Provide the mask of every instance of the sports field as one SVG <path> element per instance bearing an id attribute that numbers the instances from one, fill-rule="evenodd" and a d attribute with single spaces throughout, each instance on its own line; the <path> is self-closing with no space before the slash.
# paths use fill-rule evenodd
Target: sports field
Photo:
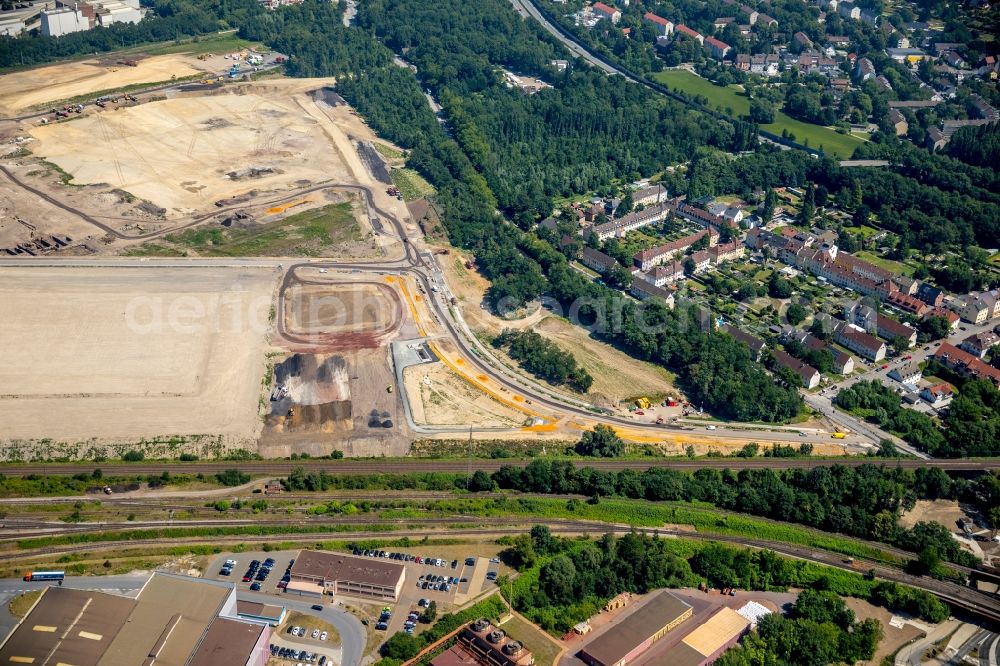
<path id="1" fill-rule="evenodd" d="M 765 130 L 781 136 L 783 129 L 794 135 L 797 142 L 815 148 L 842 159 L 847 159 L 851 157 L 855 148 L 861 144 L 864 140 L 856 136 L 840 134 L 830 128 L 807 123 L 794 119 L 779 111 L 775 113 L 775 123 L 760 126 Z M 653 75 L 654 79 L 672 89 L 692 95 L 700 95 L 705 97 L 711 107 L 720 107 L 725 113 L 729 108 L 734 116 L 743 116 L 749 114 L 749 99 L 741 95 L 732 87 L 721 87 L 686 70 L 664 70 Z"/>

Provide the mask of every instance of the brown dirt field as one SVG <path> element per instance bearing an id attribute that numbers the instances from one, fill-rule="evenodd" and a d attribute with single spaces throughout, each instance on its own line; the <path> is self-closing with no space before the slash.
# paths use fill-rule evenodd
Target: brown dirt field
<path id="1" fill-rule="evenodd" d="M 335 334 L 354 332 L 369 332 L 383 330 L 391 326 L 401 315 L 399 304 L 387 298 L 378 286 L 360 283 L 343 283 L 324 286 L 313 284 L 293 284 L 286 293 L 286 326 L 290 332 L 298 334 L 324 333 Z"/>
<path id="2" fill-rule="evenodd" d="M 911 528 L 918 522 L 935 522 L 942 525 L 951 532 L 959 532 L 957 521 L 965 514 L 957 501 L 949 500 L 937 500 L 933 501 L 923 500 L 918 500 L 913 510 L 905 513 L 900 517 L 899 522 L 902 527 Z"/>
<path id="3" fill-rule="evenodd" d="M 33 439 L 119 441 L 166 435 L 220 434 L 244 444 L 254 441 L 259 431 L 258 400 L 265 359 L 265 341 L 275 273 L 266 270 L 189 268 L 116 268 L 7 268 L 0 270 L 0 299 L 7 315 L 0 330 L 0 415 L 4 440 Z"/>
<path id="4" fill-rule="evenodd" d="M 436 425 L 463 425 L 473 423 L 481 427 L 518 427 L 524 422 L 524 415 L 502 405 L 486 394 L 476 390 L 468 382 L 457 376 L 443 364 L 437 363 L 410 367 L 404 370 L 404 379 L 414 421 L 419 424 Z"/>
<path id="5" fill-rule="evenodd" d="M 169 219 L 212 208 L 214 201 L 252 192 L 286 191 L 325 181 L 354 182 L 350 168 L 339 150 L 331 150 L 322 112 L 305 93 L 302 82 L 294 86 L 278 81 L 258 85 L 227 88 L 224 94 L 170 99 L 99 113 L 86 114 L 69 122 L 33 127 L 30 132 L 38 141 L 31 146 L 34 153 L 58 165 L 73 177 L 73 184 L 106 183 L 165 208 Z M 318 87 L 327 80 L 317 79 L 308 87 Z M 271 170 L 250 175 L 249 169 Z"/>
<path id="6" fill-rule="evenodd" d="M 124 87 L 136 84 L 169 81 L 173 77 L 181 78 L 198 74 L 208 70 L 194 56 L 180 55 L 163 55 L 139 59 L 136 67 L 118 65 L 108 66 L 102 65 L 96 60 L 92 60 L 60 64 L 11 73 L 0 76 L 0 116 L 12 116 L 21 111 L 50 102 L 69 99 L 101 91 Z"/>
<path id="7" fill-rule="evenodd" d="M 845 602 L 848 608 L 853 611 L 859 621 L 871 618 L 877 619 L 882 625 L 884 633 L 884 638 L 879 644 L 872 659 L 866 662 L 859 663 L 869 666 L 876 666 L 882 663 L 884 658 L 893 655 L 903 646 L 916 639 L 925 636 L 924 632 L 908 623 L 899 629 L 889 625 L 892 614 L 883 608 L 874 606 L 866 601 L 854 598 L 845 598 Z"/>

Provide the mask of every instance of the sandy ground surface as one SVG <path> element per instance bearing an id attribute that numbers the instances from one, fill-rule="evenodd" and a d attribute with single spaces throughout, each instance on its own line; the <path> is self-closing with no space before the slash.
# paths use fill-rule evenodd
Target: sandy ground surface
<path id="1" fill-rule="evenodd" d="M 902 527 L 911 528 L 918 522 L 935 522 L 942 525 L 952 532 L 959 531 L 957 521 L 966 514 L 955 500 L 937 500 L 933 501 L 923 500 L 917 500 L 914 509 L 905 513 L 900 517 L 899 522 Z"/>
<path id="2" fill-rule="evenodd" d="M 844 599 L 847 607 L 855 613 L 858 622 L 869 618 L 875 618 L 881 623 L 884 633 L 884 638 L 879 644 L 872 659 L 861 664 L 876 666 L 882 663 L 884 658 L 895 654 L 900 648 L 925 635 L 922 630 L 910 624 L 903 624 L 899 626 L 893 626 L 889 623 L 893 616 L 890 612 L 883 608 L 875 606 L 861 599 L 848 597 Z"/>
<path id="3" fill-rule="evenodd" d="M 268 83 L 241 94 L 183 97 L 86 115 L 70 122 L 34 127 L 30 133 L 39 141 L 32 147 L 35 154 L 55 163 L 72 176 L 74 184 L 106 183 L 167 209 L 167 217 L 179 217 L 212 207 L 215 201 L 255 191 L 286 191 L 325 181 L 354 182 L 341 154 L 331 150 L 317 106 L 302 91 L 289 96 L 267 94 L 275 84 Z"/>
<path id="4" fill-rule="evenodd" d="M 404 370 L 404 378 L 414 420 L 417 424 L 438 425 L 461 425 L 474 423 L 481 427 L 517 427 L 524 423 L 524 415 L 501 404 L 456 375 L 441 363 L 413 366 Z"/>
<path id="5" fill-rule="evenodd" d="M 248 442 L 260 431 L 258 404 L 275 273 L 262 270 L 211 269 L 201 268 L 35 269 L 0 269 L 0 298 L 6 314 L 0 333 L 0 416 L 5 439 L 124 440 L 168 434 L 219 434 Z"/>
<path id="6" fill-rule="evenodd" d="M 505 328 L 522 329 L 530 328 L 574 354 L 578 362 L 593 376 L 595 381 L 587 398 L 601 407 L 617 407 L 621 400 L 642 395 L 681 394 L 673 387 L 671 375 L 662 368 L 633 358 L 612 346 L 592 338 L 586 330 L 557 317 L 551 316 L 546 310 L 539 308 L 518 319 L 508 321 L 495 316 L 481 306 L 489 283 L 473 269 L 466 269 L 464 263 L 468 257 L 453 248 L 450 255 L 437 257 L 453 294 L 458 299 L 464 319 L 474 331 L 495 335 Z M 581 397 L 566 389 L 567 394 L 577 398 Z"/>
<path id="7" fill-rule="evenodd" d="M 338 285 L 292 284 L 286 293 L 286 325 L 289 331 L 297 333 L 342 333 L 386 330 L 399 316 L 396 305 L 375 285 L 363 283 L 343 283 Z"/>
<path id="8" fill-rule="evenodd" d="M 11 116 L 23 110 L 49 102 L 69 99 L 96 92 L 138 84 L 160 82 L 194 75 L 207 70 L 205 66 L 193 56 L 177 54 L 138 59 L 136 67 L 120 65 L 106 65 L 94 60 L 66 63 L 11 73 L 0 76 L 0 116 Z"/>

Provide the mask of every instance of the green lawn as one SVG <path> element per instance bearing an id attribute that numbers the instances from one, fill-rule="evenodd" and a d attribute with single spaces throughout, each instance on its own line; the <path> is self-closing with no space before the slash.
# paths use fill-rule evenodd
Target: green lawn
<path id="1" fill-rule="evenodd" d="M 257 43 L 238 38 L 235 31 L 202 36 L 179 42 L 174 41 L 137 47 L 128 50 L 132 52 L 153 55 L 161 55 L 177 53 L 185 53 L 197 55 L 204 53 L 221 54 L 236 52 L 246 49 L 257 49 L 270 50 Z"/>
<path id="2" fill-rule="evenodd" d="M 849 233 L 862 237 L 863 239 L 867 239 L 879 233 L 881 231 L 871 226 L 864 225 L 859 227 L 847 227 L 845 230 Z"/>
<path id="3" fill-rule="evenodd" d="M 781 112 L 776 112 L 775 117 L 776 122 L 760 126 L 764 129 L 779 135 L 786 129 L 796 137 L 796 141 L 803 144 L 808 143 L 809 147 L 819 149 L 842 159 L 850 158 L 855 148 L 864 141 L 859 137 L 840 134 L 829 128 L 802 122 L 792 118 Z M 701 95 L 708 99 L 711 107 L 720 107 L 725 112 L 728 107 L 736 117 L 749 114 L 749 99 L 741 95 L 732 87 L 720 87 L 686 70 L 665 70 L 655 74 L 653 78 L 673 89 L 692 95 Z"/>
<path id="4" fill-rule="evenodd" d="M 887 259 L 868 251 L 857 251 L 855 255 L 875 265 L 897 274 L 901 274 L 912 278 L 915 269 L 912 266 L 899 262 Z"/>
<path id="5" fill-rule="evenodd" d="M 185 249 L 192 249 L 200 256 L 319 256 L 323 251 L 362 240 L 361 231 L 348 202 L 317 208 L 293 215 L 281 220 L 244 229 L 208 225 L 165 236 L 161 242 L 144 244 L 130 251 L 130 256 L 170 256 L 175 249 L 178 254 L 186 254 Z"/>

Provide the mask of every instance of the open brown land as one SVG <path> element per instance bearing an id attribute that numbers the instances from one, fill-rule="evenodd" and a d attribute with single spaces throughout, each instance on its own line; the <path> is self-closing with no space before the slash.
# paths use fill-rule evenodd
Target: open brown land
<path id="1" fill-rule="evenodd" d="M 275 273 L 267 269 L 149 268 L 117 268 L 7 268 L 0 270 L 0 299 L 8 316 L 0 330 L 0 414 L 5 440 L 36 440 L 116 442 L 166 435 L 214 434 L 245 445 L 259 434 L 258 402 L 265 359 L 265 345 Z"/>
<path id="2" fill-rule="evenodd" d="M 0 77 L 0 116 L 11 116 L 28 109 L 49 103 L 136 84 L 162 82 L 194 75 L 209 71 L 204 63 L 192 56 L 177 54 L 137 59 L 135 67 L 92 60 L 63 63 L 6 74 Z"/>
<path id="3" fill-rule="evenodd" d="M 341 156 L 331 149 L 313 103 L 303 91 L 289 96 L 267 94 L 263 87 L 254 87 L 245 94 L 225 94 L 176 98 L 82 116 L 69 122 L 34 127 L 30 133 L 37 139 L 32 152 L 58 165 L 78 186 L 105 183 L 166 209 L 166 217 L 179 217 L 210 208 L 216 201 L 262 191 L 287 191 L 322 182 L 353 182 Z"/>

